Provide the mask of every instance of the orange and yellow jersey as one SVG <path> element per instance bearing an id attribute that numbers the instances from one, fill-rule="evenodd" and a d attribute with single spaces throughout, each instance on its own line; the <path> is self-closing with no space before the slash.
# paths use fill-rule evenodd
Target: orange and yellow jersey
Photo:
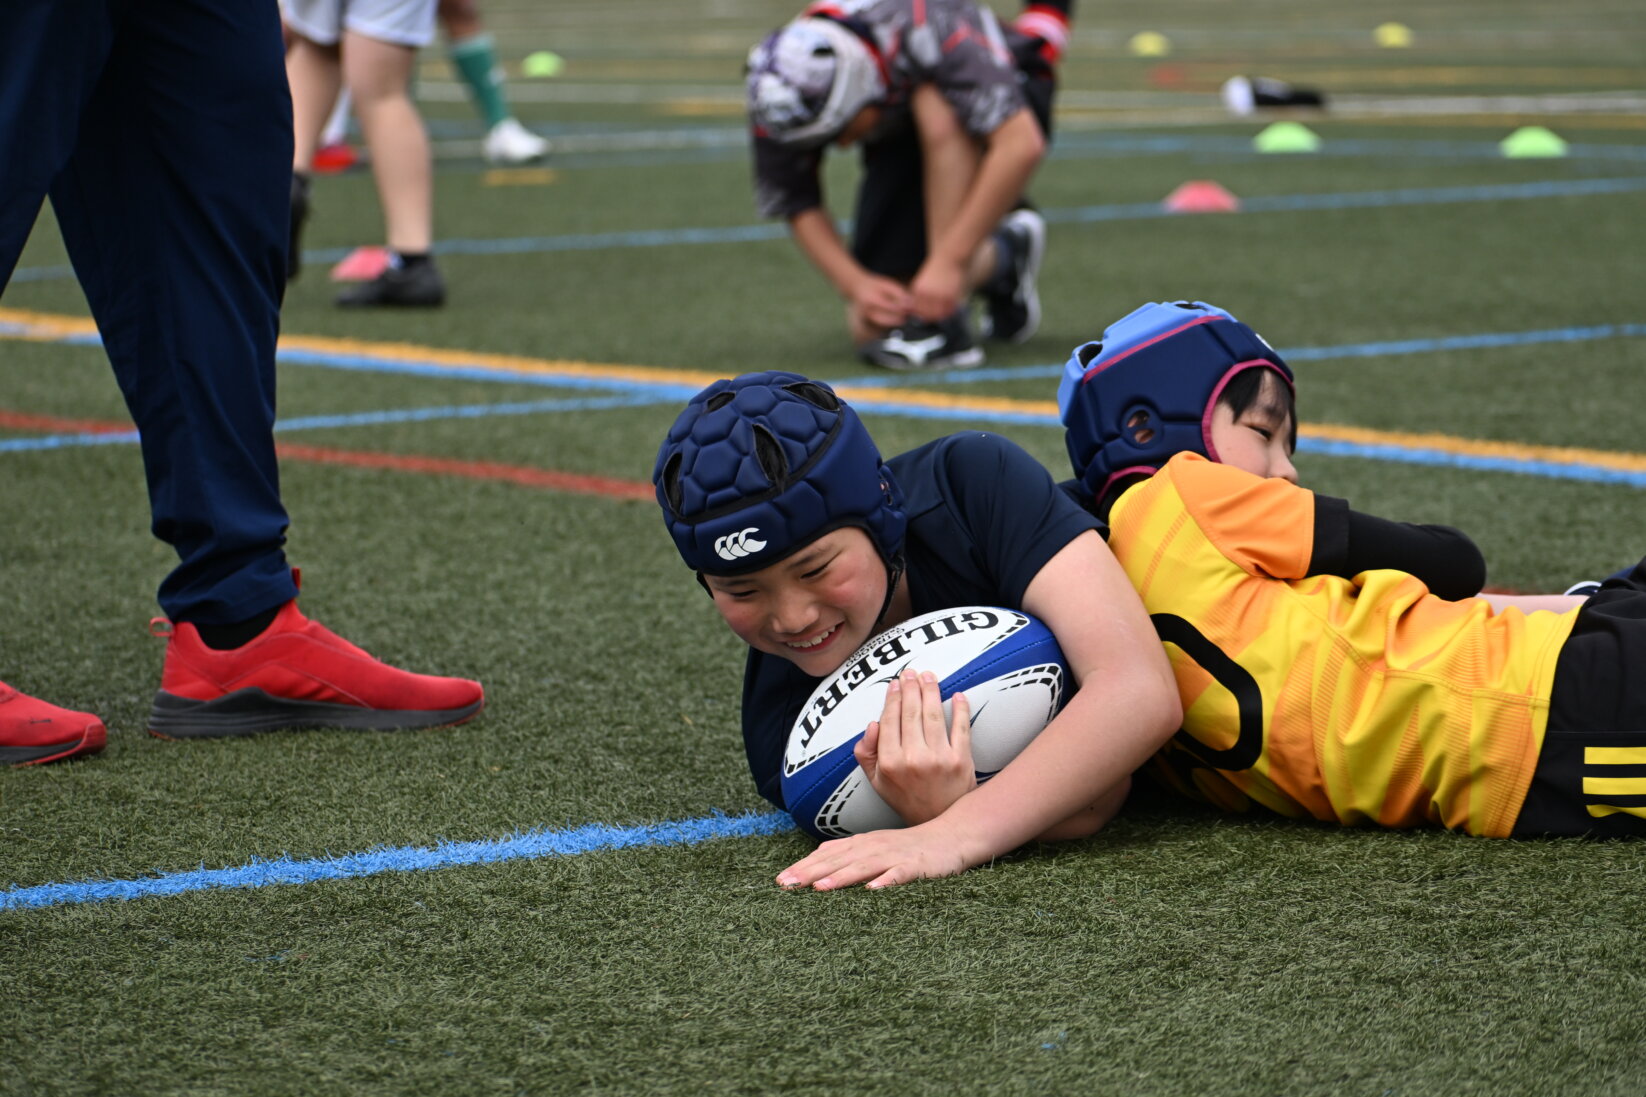
<path id="1" fill-rule="evenodd" d="M 1407 572 L 1370 569 L 1352 577 L 1312 573 L 1318 504 L 1314 492 L 1185 453 L 1122 494 L 1110 512 L 1110 546 L 1139 592 L 1168 650 L 1185 712 L 1183 728 L 1149 764 L 1152 771 L 1180 792 L 1238 812 L 1260 805 L 1286 816 L 1393 827 L 1438 824 L 1486 836 L 1508 836 L 1525 799 L 1545 731 L 1556 659 L 1576 614 L 1498 612 L 1482 599 L 1444 600 Z"/>

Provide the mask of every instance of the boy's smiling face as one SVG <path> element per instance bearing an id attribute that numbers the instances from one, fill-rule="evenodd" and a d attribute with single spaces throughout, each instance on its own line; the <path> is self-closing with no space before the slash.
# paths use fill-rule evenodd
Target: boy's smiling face
<path id="1" fill-rule="evenodd" d="M 1264 369 L 1260 393 L 1246 409 L 1237 415 L 1228 404 L 1220 402 L 1214 407 L 1211 421 L 1210 440 L 1219 462 L 1236 467 L 1264 478 L 1281 478 L 1295 484 L 1299 480 L 1292 459 L 1292 439 L 1294 435 L 1292 416 L 1282 391 L 1284 382 L 1270 370 Z"/>
<path id="2" fill-rule="evenodd" d="M 822 677 L 838 669 L 853 652 L 874 634 L 886 597 L 888 574 L 886 565 L 864 530 L 847 526 L 824 535 L 792 555 L 759 571 L 732 577 L 707 575 L 704 579 L 720 613 L 735 634 L 754 649 L 790 660 L 809 676 Z"/>

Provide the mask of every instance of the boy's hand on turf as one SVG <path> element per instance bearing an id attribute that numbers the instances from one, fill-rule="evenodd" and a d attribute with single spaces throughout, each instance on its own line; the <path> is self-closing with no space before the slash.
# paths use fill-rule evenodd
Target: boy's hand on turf
<path id="1" fill-rule="evenodd" d="M 959 844 L 939 820 L 913 828 L 876 831 L 822 843 L 815 851 L 779 874 L 775 881 L 784 888 L 809 888 L 826 891 L 863 884 L 876 889 L 920 879 L 956 875 L 969 867 Z"/>
<path id="2" fill-rule="evenodd" d="M 918 824 L 936 817 L 977 785 L 971 748 L 969 704 L 963 694 L 954 694 L 952 727 L 945 727 L 939 683 L 934 673 L 907 670 L 889 685 L 881 719 L 871 723 L 853 753 L 876 791 L 908 825 Z"/>

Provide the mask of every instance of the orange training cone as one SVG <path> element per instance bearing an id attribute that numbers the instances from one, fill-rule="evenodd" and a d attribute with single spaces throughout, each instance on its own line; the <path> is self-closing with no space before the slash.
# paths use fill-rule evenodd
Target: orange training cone
<path id="1" fill-rule="evenodd" d="M 1199 213 L 1236 212 L 1240 207 L 1239 200 L 1228 190 L 1216 182 L 1207 180 L 1191 180 L 1180 185 L 1163 200 L 1162 206 L 1169 213 Z"/>

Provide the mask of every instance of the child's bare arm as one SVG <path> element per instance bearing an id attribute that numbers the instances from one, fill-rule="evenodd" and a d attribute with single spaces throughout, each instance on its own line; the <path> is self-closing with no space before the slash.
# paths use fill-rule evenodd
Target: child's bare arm
<path id="1" fill-rule="evenodd" d="M 1181 724 L 1181 709 L 1174 680 L 1162 646 L 1136 594 L 1102 539 L 1093 531 L 1075 538 L 1038 572 L 1024 596 L 1023 609 L 1044 621 L 1057 637 L 1080 687 L 1066 707 L 1024 751 L 994 778 L 965 795 L 934 820 L 903 830 L 878 831 L 828 843 L 778 876 L 779 884 L 829 889 L 865 883 L 878 888 L 922 877 L 955 874 L 1080 819 L 1088 826 L 1116 809 L 1131 775 Z"/>

